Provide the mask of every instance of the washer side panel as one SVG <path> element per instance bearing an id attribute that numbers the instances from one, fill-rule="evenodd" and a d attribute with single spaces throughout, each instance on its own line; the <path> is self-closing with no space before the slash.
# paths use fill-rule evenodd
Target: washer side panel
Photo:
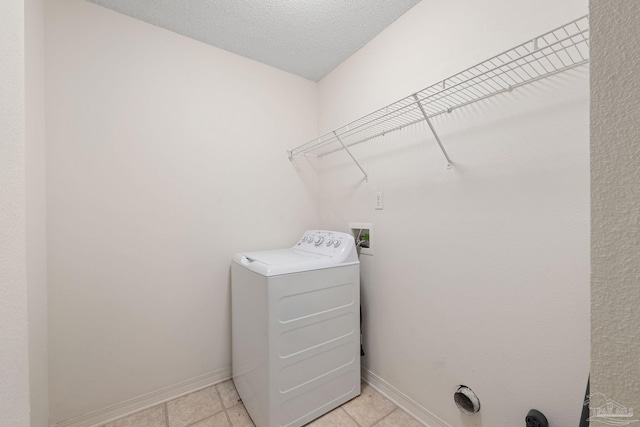
<path id="1" fill-rule="evenodd" d="M 245 406 L 257 426 L 268 426 L 269 413 L 268 342 L 268 281 L 266 277 L 249 270 L 236 262 L 232 262 L 231 272 L 232 279 L 232 374 L 234 383 Z"/>

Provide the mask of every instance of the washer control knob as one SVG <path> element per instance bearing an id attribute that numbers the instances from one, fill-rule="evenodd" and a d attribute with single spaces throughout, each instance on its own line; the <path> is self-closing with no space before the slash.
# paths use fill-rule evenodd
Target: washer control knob
<path id="1" fill-rule="evenodd" d="M 306 242 L 307 241 L 307 237 L 305 234 L 301 240 L 302 242 Z"/>
<path id="2" fill-rule="evenodd" d="M 335 248 L 338 248 L 341 244 L 342 243 L 341 240 L 336 240 L 333 244 Z"/>
<path id="3" fill-rule="evenodd" d="M 324 239 L 324 237 L 320 236 L 316 238 L 315 242 L 315 246 L 320 246 L 322 243 Z"/>
<path id="4" fill-rule="evenodd" d="M 334 241 L 333 242 L 333 238 L 332 240 L 331 238 L 326 241 L 326 246 L 328 247 L 332 245 Z"/>

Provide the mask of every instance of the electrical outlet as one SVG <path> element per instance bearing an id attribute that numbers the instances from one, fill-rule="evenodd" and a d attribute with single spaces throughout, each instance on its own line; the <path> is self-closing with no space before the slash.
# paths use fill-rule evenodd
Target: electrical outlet
<path id="1" fill-rule="evenodd" d="M 383 208 L 383 192 L 376 192 L 375 199 L 375 209 L 378 210 L 382 210 Z"/>

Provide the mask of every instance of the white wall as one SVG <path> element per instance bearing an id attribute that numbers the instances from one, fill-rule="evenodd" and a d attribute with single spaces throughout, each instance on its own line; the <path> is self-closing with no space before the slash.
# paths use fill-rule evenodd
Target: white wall
<path id="1" fill-rule="evenodd" d="M 638 154 L 638 141 L 640 137 L 640 82 L 637 71 L 640 65 L 640 5 L 636 0 L 611 1 L 591 1 L 592 37 L 592 55 L 591 154 L 592 176 L 592 376 L 591 393 L 601 393 L 625 406 L 634 410 L 636 420 L 640 406 L 640 365 L 637 360 L 640 349 L 640 289 L 638 282 L 640 271 L 640 160 Z M 601 396 L 598 400 L 592 399 L 591 406 L 596 407 L 604 403 Z"/>
<path id="2" fill-rule="evenodd" d="M 316 177 L 302 170 L 303 179 L 286 157 L 286 148 L 317 133 L 316 84 L 80 0 L 57 0 L 46 3 L 47 217 L 50 332 L 49 336 L 51 421 L 56 422 L 100 409 L 202 375 L 230 368 L 229 261 L 234 252 L 289 245 L 303 230 L 317 225 Z"/>
<path id="3" fill-rule="evenodd" d="M 425 124 L 353 148 L 353 152 L 370 176 L 365 184 L 359 170 L 343 152 L 320 159 L 320 225 L 344 231 L 350 221 L 374 222 L 374 257 L 361 256 L 366 368 L 451 426 L 521 426 L 529 408 L 543 410 L 554 427 L 578 425 L 589 367 L 589 127 L 588 69 L 583 67 L 436 118 L 434 124 L 455 165 L 449 170 Z M 586 1 L 494 1 L 433 0 L 421 2 L 319 83 L 319 127 L 326 132 L 588 12 Z M 466 417 L 455 408 L 452 396 L 458 384 L 470 386 L 479 396 L 483 406 L 478 416 Z M 374 211 L 374 192 L 384 191 L 384 211 Z"/>
<path id="4" fill-rule="evenodd" d="M 25 172 L 25 26 L 23 1 L 2 1 L 0 5 L 0 158 L 0 425 L 23 427 L 29 426 L 29 379 L 26 241 L 25 230 L 26 219 Z"/>
<path id="5" fill-rule="evenodd" d="M 44 0 L 28 0 L 24 2 L 25 12 L 25 70 L 26 162 L 26 239 L 29 328 L 29 344 L 31 427 L 48 427 L 48 386 L 47 315 L 46 236 L 45 132 L 44 71 Z"/>

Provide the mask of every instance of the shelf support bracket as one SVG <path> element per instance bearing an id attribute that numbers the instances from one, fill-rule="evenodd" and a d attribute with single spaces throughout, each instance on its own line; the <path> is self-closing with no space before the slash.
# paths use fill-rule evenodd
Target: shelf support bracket
<path id="1" fill-rule="evenodd" d="M 346 146 L 339 137 L 335 131 L 333 131 L 333 133 L 337 141 L 341 144 L 343 148 L 351 158 L 361 171 L 364 175 L 364 179 L 367 183 L 368 181 L 368 176 L 367 174 L 352 154 Z"/>
<path id="2" fill-rule="evenodd" d="M 428 125 L 438 144 L 447 162 L 447 168 L 452 168 L 452 162 L 446 151 L 429 118 L 416 93 L 413 96 L 423 115 L 425 120 Z"/>

